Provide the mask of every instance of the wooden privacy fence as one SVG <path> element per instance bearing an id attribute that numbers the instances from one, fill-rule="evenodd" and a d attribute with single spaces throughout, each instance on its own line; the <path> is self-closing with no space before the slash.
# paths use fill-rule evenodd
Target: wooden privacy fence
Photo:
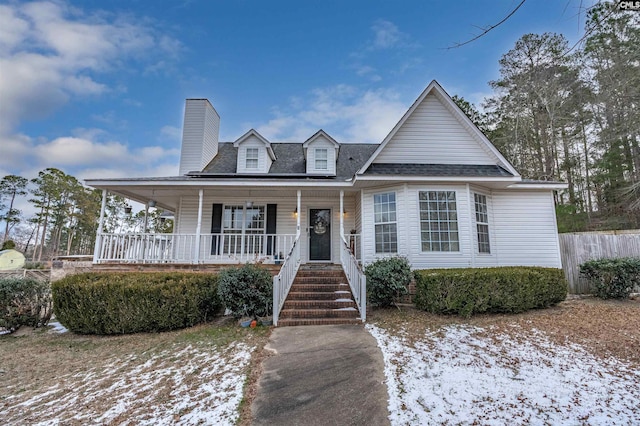
<path id="1" fill-rule="evenodd" d="M 46 281 L 50 280 L 51 275 L 51 271 L 47 269 L 17 269 L 15 270 L 0 271 L 0 279 L 11 278 L 31 278 L 42 281 Z"/>
<path id="2" fill-rule="evenodd" d="M 579 269 L 580 264 L 592 259 L 628 257 L 640 257 L 640 230 L 630 230 L 632 231 L 573 233 L 559 234 L 560 251 L 563 269 L 569 284 L 569 293 L 576 294 L 590 293 L 589 287 L 585 279 L 580 276 Z M 635 292 L 640 292 L 636 287 Z"/>

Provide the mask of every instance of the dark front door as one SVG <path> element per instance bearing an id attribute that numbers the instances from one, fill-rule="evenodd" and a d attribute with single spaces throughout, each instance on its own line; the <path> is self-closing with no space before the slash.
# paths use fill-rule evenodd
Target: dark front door
<path id="1" fill-rule="evenodd" d="M 309 233 L 310 237 L 309 246 L 309 261 L 331 261 L 331 209 L 309 209 Z"/>

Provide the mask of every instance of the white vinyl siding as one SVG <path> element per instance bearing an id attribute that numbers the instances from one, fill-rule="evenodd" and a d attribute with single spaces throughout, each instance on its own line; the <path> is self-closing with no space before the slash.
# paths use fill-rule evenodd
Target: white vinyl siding
<path id="1" fill-rule="evenodd" d="M 319 136 L 308 144 L 306 148 L 306 169 L 309 174 L 336 175 L 336 167 L 337 153 L 336 146 L 329 140 L 323 136 Z"/>
<path id="2" fill-rule="evenodd" d="M 473 129 L 457 119 L 453 114 L 435 94 L 429 94 L 413 112 L 377 156 L 373 163 L 409 163 L 432 164 L 498 164 L 498 158 L 473 135 Z"/>
<path id="3" fill-rule="evenodd" d="M 252 135 L 247 138 L 238 144 L 237 165 L 237 173 L 267 173 L 271 167 L 272 161 L 267 151 L 267 148 L 261 140 Z M 256 157 L 256 149 L 257 151 L 257 162 L 255 161 Z"/>
<path id="4" fill-rule="evenodd" d="M 296 218 L 294 214 L 297 201 L 296 196 L 284 197 L 274 190 L 265 190 L 262 197 L 233 194 L 232 192 L 218 193 L 214 196 L 205 192 L 202 216 L 202 234 L 209 234 L 211 230 L 212 212 L 212 205 L 217 202 L 227 206 L 243 206 L 249 198 L 253 200 L 254 207 L 270 204 L 277 204 L 276 234 L 296 234 Z M 303 195 L 301 202 L 302 206 L 300 214 L 301 228 L 301 253 L 302 261 L 306 262 L 308 258 L 308 218 L 307 213 L 309 208 L 330 208 L 332 212 L 331 234 L 332 240 L 332 262 L 339 263 L 340 241 L 339 193 L 329 197 Z M 183 196 L 179 215 L 176 218 L 176 233 L 195 234 L 197 224 L 198 196 Z M 355 214 L 350 213 L 356 211 L 355 196 L 345 194 L 344 207 L 348 213 L 344 218 L 345 234 L 356 227 L 355 222 Z M 203 255 L 211 248 L 203 246 L 202 251 Z M 228 259 L 231 264 L 235 259 Z"/>
<path id="5" fill-rule="evenodd" d="M 396 195 L 393 191 L 389 193 L 376 194 L 373 196 L 374 204 L 375 244 L 375 253 L 397 253 L 398 247 L 397 238 Z"/>
<path id="6" fill-rule="evenodd" d="M 521 191 L 509 190 L 499 191 L 492 191 L 492 208 L 493 206 L 495 244 L 492 251 L 497 255 L 499 266 L 540 266 L 561 268 L 561 265 L 553 196 L 552 191 Z"/>
<path id="7" fill-rule="evenodd" d="M 452 252 L 460 250 L 457 212 L 456 195 L 455 191 L 420 191 L 419 193 L 421 244 L 422 251 L 431 252 Z"/>
<path id="8" fill-rule="evenodd" d="M 491 253 L 490 244 L 489 224 L 489 220 L 487 198 L 486 196 L 482 194 L 474 193 L 474 198 L 475 216 L 477 236 L 477 243 L 478 253 L 488 254 Z"/>
<path id="9" fill-rule="evenodd" d="M 202 171 L 207 164 L 214 158 L 218 151 L 218 141 L 220 118 L 215 110 L 209 102 L 205 99 L 189 99 L 186 101 L 183 127 L 179 172 L 180 176 L 191 171 Z"/>

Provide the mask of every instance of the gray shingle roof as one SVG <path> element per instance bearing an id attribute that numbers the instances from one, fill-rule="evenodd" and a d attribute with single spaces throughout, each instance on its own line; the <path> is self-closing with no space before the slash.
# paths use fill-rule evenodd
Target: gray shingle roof
<path id="1" fill-rule="evenodd" d="M 513 175 L 498 165 L 472 165 L 450 164 L 413 164 L 391 163 L 372 163 L 363 175 L 397 175 L 420 176 L 455 177 L 511 177 Z"/>
<path id="2" fill-rule="evenodd" d="M 272 164 L 268 174 L 251 176 L 255 178 L 268 178 L 274 175 L 299 174 L 306 174 L 306 167 L 302 143 L 270 143 L 277 159 Z M 352 178 L 359 169 L 369 158 L 377 148 L 378 144 L 340 144 L 335 179 L 342 180 Z M 247 177 L 246 173 L 235 175 L 237 163 L 237 148 L 231 143 L 220 143 L 216 157 L 203 169 L 202 174 L 215 174 L 234 175 L 240 177 Z"/>

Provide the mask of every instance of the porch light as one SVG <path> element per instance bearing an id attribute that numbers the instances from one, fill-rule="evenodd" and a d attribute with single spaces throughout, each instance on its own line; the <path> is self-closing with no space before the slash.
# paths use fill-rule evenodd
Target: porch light
<path id="1" fill-rule="evenodd" d="M 246 208 L 252 208 L 254 203 L 252 202 L 254 201 L 246 201 Z"/>
<path id="2" fill-rule="evenodd" d="M 125 205 L 124 210 L 125 214 L 131 214 L 132 210 L 132 207 L 129 205 Z"/>
<path id="3" fill-rule="evenodd" d="M 151 207 L 155 207 L 156 205 L 156 201 L 152 199 L 150 201 L 149 199 L 148 206 Z"/>
<path id="4" fill-rule="evenodd" d="M 297 217 L 298 213 L 298 211 L 297 207 L 296 207 L 293 212 L 294 217 Z"/>
<path id="5" fill-rule="evenodd" d="M 346 217 L 348 212 L 345 210 L 343 210 L 342 215 Z"/>

